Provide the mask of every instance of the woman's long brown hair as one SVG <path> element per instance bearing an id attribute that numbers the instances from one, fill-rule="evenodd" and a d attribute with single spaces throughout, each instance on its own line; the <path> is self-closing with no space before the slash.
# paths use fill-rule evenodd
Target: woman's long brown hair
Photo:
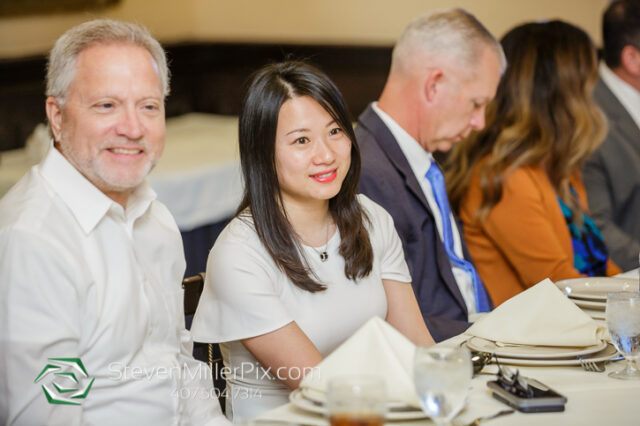
<path id="1" fill-rule="evenodd" d="M 605 129 L 603 117 L 590 97 L 597 78 L 597 62 L 595 49 L 588 35 L 579 28 L 561 21 L 529 23 L 511 29 L 501 41 L 509 64 L 498 88 L 496 97 L 487 107 L 486 129 L 457 144 L 446 162 L 446 177 L 451 205 L 458 212 L 474 173 L 478 171 L 482 197 L 481 205 L 474 215 L 473 221 L 483 221 L 502 197 L 503 183 L 510 172 L 525 166 L 542 166 L 558 195 L 571 209 L 575 218 L 581 219 L 584 207 L 570 189 L 570 179 L 602 141 Z"/>

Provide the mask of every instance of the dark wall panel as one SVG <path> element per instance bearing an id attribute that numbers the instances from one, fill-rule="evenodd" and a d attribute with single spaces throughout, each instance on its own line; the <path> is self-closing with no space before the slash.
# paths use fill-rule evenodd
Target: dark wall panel
<path id="1" fill-rule="evenodd" d="M 331 46 L 315 46 L 256 44 L 210 43 L 183 43 L 166 47 L 172 74 L 170 95 L 167 101 L 166 112 L 169 117 L 191 112 L 201 112 L 232 115 L 238 115 L 248 79 L 252 72 L 265 64 L 286 59 L 303 59 L 319 67 L 331 77 L 343 93 L 354 120 L 363 111 L 367 104 L 378 97 L 384 84 L 390 63 L 391 47 Z M 45 121 L 44 94 L 45 57 L 35 57 L 13 60 L 0 60 L 0 151 L 18 148 L 24 145 L 25 140 L 37 124 Z"/>

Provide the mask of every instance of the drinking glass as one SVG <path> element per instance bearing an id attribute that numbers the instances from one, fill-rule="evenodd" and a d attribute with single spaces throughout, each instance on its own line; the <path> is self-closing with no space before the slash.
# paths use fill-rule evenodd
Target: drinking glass
<path id="1" fill-rule="evenodd" d="M 422 346 L 416 348 L 414 359 L 414 380 L 415 388 L 423 410 L 428 416 L 440 426 L 448 424 L 463 407 L 469 390 L 473 372 L 473 368 L 469 350 L 464 347 L 456 347 Z"/>
<path id="2" fill-rule="evenodd" d="M 330 379 L 328 384 L 327 399 L 327 410 L 331 426 L 380 426 L 384 424 L 386 409 L 386 391 L 384 379 L 378 376 L 358 375 L 360 376 L 341 376 Z"/>
<path id="3" fill-rule="evenodd" d="M 640 370 L 636 369 L 635 361 L 640 358 L 640 292 L 613 292 L 608 294 L 606 308 L 606 320 L 608 329 L 612 342 L 618 351 L 625 357 L 627 364 L 625 369 L 611 372 L 608 376 L 618 379 L 640 379 Z"/>

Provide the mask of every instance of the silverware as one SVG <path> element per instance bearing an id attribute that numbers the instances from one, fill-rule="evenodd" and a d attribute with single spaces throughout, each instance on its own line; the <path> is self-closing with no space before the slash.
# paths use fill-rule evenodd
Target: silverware
<path id="1" fill-rule="evenodd" d="M 492 354 L 485 352 L 471 351 L 471 359 L 473 366 L 473 371 L 474 375 L 480 374 L 483 368 L 487 365 L 492 363 Z"/>
<path id="2" fill-rule="evenodd" d="M 597 362 L 586 359 L 581 356 L 578 356 L 578 361 L 579 359 L 580 364 L 585 371 L 592 372 L 600 372 L 600 373 L 605 371 L 605 365 L 604 361 Z"/>
<path id="3" fill-rule="evenodd" d="M 482 422 L 502 416 L 511 414 L 515 412 L 515 410 L 509 409 L 505 410 L 502 410 L 493 414 L 489 415 L 481 416 L 475 419 L 471 422 L 470 423 L 460 424 L 456 423 L 457 426 L 477 426 Z"/>
<path id="4" fill-rule="evenodd" d="M 387 407 L 388 412 L 393 413 L 398 413 L 411 412 L 422 411 L 422 408 L 405 405 L 391 405 Z M 325 402 L 317 400 L 307 397 L 303 394 L 302 395 L 303 399 L 317 407 L 325 408 Z"/>
<path id="5" fill-rule="evenodd" d="M 466 339 L 459 344 L 460 347 L 466 346 L 469 350 L 471 354 L 471 359 L 473 366 L 473 375 L 475 376 L 479 374 L 482 374 L 481 371 L 485 366 L 492 363 L 492 359 L 493 355 L 491 353 L 473 350 L 466 344 L 469 339 Z"/>

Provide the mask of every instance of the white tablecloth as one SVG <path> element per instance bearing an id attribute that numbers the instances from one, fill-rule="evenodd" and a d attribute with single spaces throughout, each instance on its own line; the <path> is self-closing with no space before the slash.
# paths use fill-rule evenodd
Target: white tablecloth
<path id="1" fill-rule="evenodd" d="M 183 116 L 167 119 L 166 143 L 163 155 L 159 163 L 149 176 L 148 181 L 157 193 L 159 200 L 165 203 L 174 216 L 181 231 L 188 231 L 203 225 L 214 223 L 231 216 L 240 202 L 243 187 L 238 154 L 237 117 L 195 113 L 190 113 Z M 33 150 L 21 149 L 0 153 L 0 197 L 6 193 L 39 159 L 42 154 L 39 149 Z M 45 132 L 35 132 L 38 138 L 48 138 Z M 46 141 L 35 141 L 36 145 L 50 143 Z"/>
<path id="2" fill-rule="evenodd" d="M 547 426 L 558 425 L 640 425 L 640 381 L 626 381 L 609 378 L 606 373 L 585 372 L 579 365 L 574 367 L 518 367 L 523 375 L 534 378 L 549 386 L 568 398 L 565 411 L 556 413 L 516 413 L 491 420 L 487 424 L 492 426 L 523 425 L 543 425 Z M 487 380 L 495 380 L 494 376 L 480 375 L 473 379 L 467 406 L 454 421 L 470 422 L 476 417 L 497 412 L 508 407 L 493 398 L 490 394 L 486 385 Z M 321 416 L 303 411 L 289 403 L 259 416 L 256 420 L 256 424 L 263 420 L 282 421 L 300 424 L 309 424 L 326 425 L 327 421 Z M 469 336 L 461 335 L 440 343 L 449 346 L 459 344 Z M 391 423 L 401 425 L 424 425 L 433 423 L 424 419 L 419 420 Z M 620 361 L 607 364 L 607 372 L 622 365 Z M 485 371 L 492 371 L 493 366 L 485 367 Z"/>
<path id="3" fill-rule="evenodd" d="M 243 188 L 238 149 L 238 118 L 234 117 L 197 113 L 192 113 L 179 117 L 168 119 L 165 150 L 159 163 L 149 176 L 149 182 L 158 195 L 158 199 L 165 203 L 174 216 L 179 228 L 184 232 L 203 225 L 214 223 L 233 215 L 241 199 Z"/>

